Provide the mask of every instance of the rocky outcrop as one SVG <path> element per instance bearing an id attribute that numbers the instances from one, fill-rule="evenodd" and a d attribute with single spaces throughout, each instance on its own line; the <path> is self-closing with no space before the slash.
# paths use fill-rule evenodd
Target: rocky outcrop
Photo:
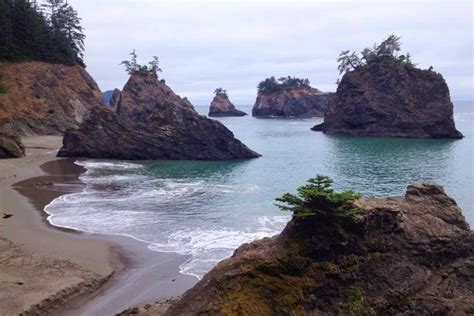
<path id="1" fill-rule="evenodd" d="M 447 195 L 441 186 L 425 184 L 409 185 L 404 197 L 360 200 L 355 202 L 365 210 L 352 221 L 343 223 L 336 229 L 311 217 L 293 218 L 280 235 L 241 246 L 232 257 L 221 262 L 196 285 L 166 311 L 165 315 L 385 315 L 465 315 L 474 313 L 474 236 L 455 201 Z"/>
<path id="2" fill-rule="evenodd" d="M 96 83 L 82 66 L 71 66 L 38 62 L 0 62 L 1 83 L 6 93 L 0 94 L 0 120 L 9 120 L 14 127 L 16 133 L 20 135 L 45 134 L 62 134 L 67 128 L 78 127 L 92 107 L 102 104 L 101 93 Z"/>
<path id="3" fill-rule="evenodd" d="M 121 91 L 118 89 L 114 89 L 112 93 L 111 97 L 108 104 L 112 109 L 116 108 L 118 104 L 120 99 Z"/>
<path id="4" fill-rule="evenodd" d="M 259 92 L 254 106 L 252 110 L 252 115 L 256 117 L 291 117 L 302 118 L 319 116 L 323 116 L 333 93 L 324 93 L 314 88 L 300 87 L 302 88 L 288 89 L 282 89 L 284 90 L 269 93 L 265 92 Z"/>
<path id="5" fill-rule="evenodd" d="M 232 132 L 219 122 L 199 115 L 188 100 L 177 95 L 163 82 L 159 81 L 156 75 L 143 75 L 135 74 L 130 77 L 121 94 L 116 111 L 102 107 L 97 107 L 92 111 L 90 116 L 78 129 L 70 130 L 65 134 L 63 145 L 58 155 L 64 157 L 80 157 L 126 159 L 202 159 L 200 160 L 254 158 L 259 156 L 235 138 Z"/>
<path id="6" fill-rule="evenodd" d="M 227 94 L 217 93 L 213 99 L 210 105 L 209 116 L 212 117 L 219 117 L 240 116 L 244 116 L 248 114 L 236 109 L 234 105 L 230 101 Z"/>
<path id="7" fill-rule="evenodd" d="M 9 158 L 19 158 L 25 156 L 25 149 L 19 137 L 13 134 L 9 133 L 5 133 L 0 130 L 0 159 Z"/>
<path id="8" fill-rule="evenodd" d="M 403 65 L 387 60 L 388 61 L 366 65 L 355 70 L 347 72 L 343 77 L 337 89 L 336 95 L 329 106 L 323 123 L 314 127 L 314 131 L 322 131 L 329 134 L 342 134 L 360 136 L 379 136 L 425 138 L 461 138 L 462 134 L 456 130 L 453 118 L 453 105 L 450 99 L 449 89 L 441 74 L 428 70 L 421 70 L 411 66 Z"/>

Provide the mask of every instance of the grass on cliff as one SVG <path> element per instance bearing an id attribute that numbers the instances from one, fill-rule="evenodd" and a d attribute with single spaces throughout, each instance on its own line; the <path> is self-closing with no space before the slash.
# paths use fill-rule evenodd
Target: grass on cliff
<path id="1" fill-rule="evenodd" d="M 286 193 L 281 197 L 276 199 L 278 207 L 282 210 L 292 212 L 294 218 L 299 219 L 310 217 L 323 220 L 329 223 L 339 224 L 344 221 L 352 219 L 356 215 L 362 213 L 363 209 L 354 205 L 354 201 L 361 198 L 363 196 L 350 190 L 336 193 L 332 187 L 333 183 L 332 179 L 326 176 L 319 175 L 314 178 L 308 179 L 307 184 L 297 188 L 297 195 Z"/>

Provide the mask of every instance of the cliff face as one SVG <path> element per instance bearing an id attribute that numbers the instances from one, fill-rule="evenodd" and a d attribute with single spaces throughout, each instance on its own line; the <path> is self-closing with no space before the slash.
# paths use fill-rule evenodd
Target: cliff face
<path id="1" fill-rule="evenodd" d="M 298 88 L 294 89 L 278 91 L 278 92 L 267 93 L 259 92 L 254 106 L 252 110 L 252 115 L 256 117 L 295 117 L 302 118 L 306 117 L 323 116 L 329 102 L 333 94 L 334 93 L 324 93 L 314 88 Z"/>
<path id="2" fill-rule="evenodd" d="M 117 106 L 119 102 L 121 94 L 121 91 L 118 89 L 114 89 L 108 105 L 112 108 L 115 109 Z"/>
<path id="3" fill-rule="evenodd" d="M 336 96 L 331 102 L 325 115 L 324 123 L 314 127 L 313 130 L 325 132 L 331 134 L 343 134 L 361 136 L 381 136 L 427 138 L 461 138 L 462 134 L 456 130 L 453 118 L 453 109 L 447 85 L 443 78 L 439 73 L 387 62 L 386 64 L 367 65 L 345 74 L 337 89 Z"/>
<path id="4" fill-rule="evenodd" d="M 280 235 L 241 246 L 230 259 L 222 261 L 196 285 L 166 311 L 166 315 L 343 315 L 355 314 L 462 315 L 474 312 L 474 233 L 470 230 L 454 200 L 446 195 L 441 186 L 420 184 L 408 186 L 405 197 L 381 199 L 360 200 L 356 202 L 366 210 L 356 217 L 353 222 L 343 223 L 341 228 L 337 230 L 308 218 L 293 219 Z M 153 314 L 154 306 L 138 310 L 146 314 Z"/>
<path id="5" fill-rule="evenodd" d="M 10 63 L 2 62 L 0 66 L 0 72 L 2 76 L 1 84 L 6 90 L 4 94 L 0 94 L 0 120 L 8 120 L 14 127 L 16 133 L 20 135 L 43 134 L 62 134 L 67 128 L 76 127 L 83 121 L 84 117 L 92 107 L 102 104 L 102 99 L 100 91 L 97 85 L 82 66 L 70 66 L 37 62 L 28 62 Z"/>
<path id="6" fill-rule="evenodd" d="M 248 114 L 236 109 L 234 105 L 230 101 L 226 94 L 216 94 L 212 101 L 210 105 L 209 116 L 212 117 L 217 117 L 240 116 L 244 116 Z"/>
<path id="7" fill-rule="evenodd" d="M 225 126 L 218 122 L 199 115 L 188 100 L 179 97 L 165 84 L 159 81 L 155 75 L 132 75 L 122 91 L 116 110 L 98 107 L 93 110 L 89 118 L 77 129 L 71 129 L 65 135 L 62 147 L 58 155 L 65 157 L 81 157 L 127 159 L 234 159 L 255 158 L 260 156 L 248 148 L 238 140 L 234 136 Z"/>

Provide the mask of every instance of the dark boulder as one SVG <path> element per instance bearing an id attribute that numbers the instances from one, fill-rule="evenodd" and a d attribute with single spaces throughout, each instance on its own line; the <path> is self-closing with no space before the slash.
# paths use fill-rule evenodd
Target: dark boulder
<path id="1" fill-rule="evenodd" d="M 234 137 L 233 133 L 221 123 L 199 115 L 188 100 L 177 95 L 164 83 L 158 80 L 156 75 L 137 75 L 132 75 L 122 91 L 116 110 L 100 107 L 96 107 L 91 113 L 89 118 L 77 129 L 67 131 L 63 141 L 63 146 L 57 156 L 123 159 L 193 159 L 206 160 L 255 158 L 260 156 L 247 147 Z"/>
<path id="2" fill-rule="evenodd" d="M 428 70 L 422 70 L 409 65 L 400 64 L 389 59 L 381 62 L 365 65 L 347 73 L 343 77 L 339 85 L 335 96 L 330 103 L 323 123 L 314 127 L 313 131 L 322 131 L 329 134 L 340 134 L 360 136 L 379 136 L 425 138 L 462 138 L 462 134 L 455 128 L 453 117 L 453 105 L 450 99 L 449 89 L 441 74 Z"/>

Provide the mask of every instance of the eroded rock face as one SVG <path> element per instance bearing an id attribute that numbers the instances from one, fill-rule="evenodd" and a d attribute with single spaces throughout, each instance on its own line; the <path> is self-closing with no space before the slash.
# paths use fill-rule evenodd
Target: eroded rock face
<path id="1" fill-rule="evenodd" d="M 0 120 L 9 120 L 18 135 L 31 135 L 62 134 L 66 129 L 79 126 L 91 108 L 102 104 L 102 98 L 101 93 L 96 83 L 83 67 L 52 64 L 41 62 L 1 62 L 0 71 L 2 79 L 1 84 L 5 87 L 6 93 L 0 95 Z"/>
<path id="2" fill-rule="evenodd" d="M 0 132 L 0 159 L 9 158 L 20 158 L 25 156 L 25 149 L 19 137 L 13 134 L 6 133 Z"/>
<path id="3" fill-rule="evenodd" d="M 361 200 L 356 202 L 366 211 L 352 222 L 344 223 L 339 231 L 308 218 L 291 220 L 280 235 L 241 246 L 232 257 L 221 262 L 196 285 L 166 311 L 164 315 L 282 315 L 299 314 L 303 315 L 372 314 L 464 315 L 474 312 L 474 234 L 470 229 L 455 201 L 447 195 L 440 186 L 426 184 L 410 185 L 404 197 Z"/>
<path id="4" fill-rule="evenodd" d="M 113 109 L 115 109 L 117 106 L 119 102 L 121 94 L 121 91 L 118 89 L 114 89 L 111 97 L 109 101 L 109 106 Z"/>
<path id="5" fill-rule="evenodd" d="M 297 88 L 293 89 L 269 93 L 259 92 L 254 106 L 252 110 L 252 115 L 256 117 L 290 117 L 303 118 L 308 117 L 323 116 L 333 93 L 324 93 L 314 88 Z"/>
<path id="6" fill-rule="evenodd" d="M 200 116 L 186 98 L 182 98 L 177 95 L 164 83 L 159 81 L 155 75 L 132 75 L 122 91 L 116 111 L 102 107 L 94 108 L 89 118 L 77 130 L 69 130 L 65 135 L 62 147 L 58 155 L 64 157 L 80 157 L 126 159 L 198 159 L 202 160 L 255 158 L 260 156 L 235 138 L 232 132 L 219 122 Z"/>
<path id="7" fill-rule="evenodd" d="M 440 74 L 429 70 L 421 70 L 413 67 L 391 63 L 387 61 L 386 63 L 368 65 L 346 73 L 338 86 L 335 98 L 331 102 L 325 115 L 324 123 L 316 126 L 312 130 L 325 132 L 331 134 L 342 134 L 360 136 L 380 136 L 426 138 L 461 138 L 462 134 L 456 130 L 453 118 L 453 106 L 450 99 L 448 86 Z"/>
<path id="8" fill-rule="evenodd" d="M 244 116 L 248 114 L 236 109 L 234 105 L 230 101 L 227 95 L 218 93 L 213 99 L 210 105 L 209 116 L 212 117 L 219 117 L 240 116 Z"/>

